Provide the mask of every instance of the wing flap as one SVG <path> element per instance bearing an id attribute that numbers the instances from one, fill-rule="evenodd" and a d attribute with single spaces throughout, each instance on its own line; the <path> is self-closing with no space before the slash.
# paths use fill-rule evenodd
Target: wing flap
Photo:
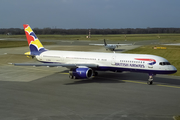
<path id="1" fill-rule="evenodd" d="M 12 65 L 19 66 L 42 66 L 57 67 L 58 66 L 71 68 L 75 68 L 79 66 L 85 66 L 91 68 L 98 68 L 98 65 L 96 64 L 65 64 L 51 63 L 15 63 Z"/>

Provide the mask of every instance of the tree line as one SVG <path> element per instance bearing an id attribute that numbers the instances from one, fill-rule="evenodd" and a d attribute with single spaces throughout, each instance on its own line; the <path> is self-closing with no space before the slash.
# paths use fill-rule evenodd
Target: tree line
<path id="1" fill-rule="evenodd" d="M 90 30 L 91 34 L 145 34 L 162 33 L 180 33 L 180 28 L 132 28 L 118 29 L 68 29 L 46 28 L 41 29 L 37 28 L 34 28 L 33 31 L 37 34 L 52 34 L 69 35 L 76 35 L 81 34 L 88 35 Z M 19 28 L 9 28 L 7 29 L 4 28 L 0 29 L 0 34 L 5 34 L 20 35 L 24 35 L 24 30 Z"/>

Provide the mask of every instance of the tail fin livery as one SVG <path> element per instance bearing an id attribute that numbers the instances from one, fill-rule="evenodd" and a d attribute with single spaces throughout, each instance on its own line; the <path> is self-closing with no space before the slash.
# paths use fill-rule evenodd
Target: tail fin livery
<path id="1" fill-rule="evenodd" d="M 46 51 L 46 50 L 43 46 L 39 40 L 36 36 L 35 34 L 28 24 L 25 24 L 23 25 L 26 36 L 28 43 L 30 49 L 31 55 L 38 55 L 42 52 Z"/>

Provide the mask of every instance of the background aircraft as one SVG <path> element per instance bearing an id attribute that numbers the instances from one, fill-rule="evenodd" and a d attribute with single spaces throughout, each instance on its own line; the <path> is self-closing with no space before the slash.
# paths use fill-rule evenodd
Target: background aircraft
<path id="1" fill-rule="evenodd" d="M 116 44 L 107 44 L 105 38 L 104 40 L 104 44 L 88 44 L 90 45 L 103 46 L 104 46 L 106 50 L 114 51 L 116 47 L 117 49 L 118 47 L 119 46 L 128 46 L 133 44 L 118 44 L 120 43 Z"/>

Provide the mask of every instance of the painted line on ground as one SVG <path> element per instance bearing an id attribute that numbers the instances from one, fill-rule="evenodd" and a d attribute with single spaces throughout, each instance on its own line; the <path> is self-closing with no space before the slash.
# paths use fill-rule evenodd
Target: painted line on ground
<path id="1" fill-rule="evenodd" d="M 153 84 L 153 85 L 165 87 L 175 88 L 179 88 L 180 90 L 180 87 L 178 86 L 167 85 L 159 84 Z M 148 84 L 145 82 L 134 81 L 128 80 L 123 80 L 121 81 L 128 82 L 135 83 L 144 84 Z"/>
<path id="2" fill-rule="evenodd" d="M 178 86 L 165 85 L 160 84 L 156 84 L 156 86 L 168 87 L 173 88 L 179 88 L 180 90 L 180 87 Z"/>
<path id="3" fill-rule="evenodd" d="M 121 80 L 121 81 L 133 83 L 144 84 L 148 84 L 146 82 L 142 82 L 129 80 Z"/>

